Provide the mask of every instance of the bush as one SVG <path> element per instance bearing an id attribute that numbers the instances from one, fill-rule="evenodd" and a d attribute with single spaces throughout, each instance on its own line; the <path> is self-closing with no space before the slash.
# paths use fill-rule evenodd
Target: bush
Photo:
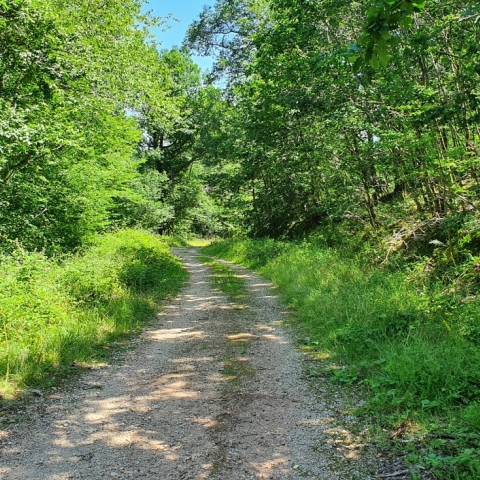
<path id="1" fill-rule="evenodd" d="M 38 382 L 48 382 L 52 371 L 68 367 L 73 362 L 95 362 L 103 355 L 109 342 L 137 330 L 144 321 L 152 317 L 159 302 L 168 295 L 176 292 L 186 276 L 180 262 L 171 255 L 167 245 L 157 237 L 141 231 L 126 230 L 98 237 L 87 252 L 69 258 L 59 264 L 40 254 L 31 254 L 18 251 L 14 255 L 2 258 L 0 266 L 0 375 L 3 379 L 3 394 L 11 393 L 19 387 Z"/>

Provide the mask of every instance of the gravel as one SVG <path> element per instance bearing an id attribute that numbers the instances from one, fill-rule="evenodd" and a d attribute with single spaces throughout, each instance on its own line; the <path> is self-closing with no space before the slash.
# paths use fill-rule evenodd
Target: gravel
<path id="1" fill-rule="evenodd" d="M 155 324 L 145 330 L 122 362 L 86 372 L 73 389 L 33 393 L 21 422 L 0 430 L 0 479 L 134 479 L 191 480 L 214 478 L 225 480 L 312 478 L 334 480 L 372 479 L 377 468 L 374 449 L 368 447 L 362 425 L 344 409 L 352 399 L 317 377 L 314 385 L 304 374 L 306 357 L 295 349 L 291 333 L 281 325 L 286 314 L 271 285 L 248 270 L 232 266 L 246 283 L 248 295 L 244 302 L 234 304 L 217 291 L 212 291 L 209 281 L 210 270 L 196 259 L 197 251 L 189 247 L 173 250 L 184 262 L 191 275 L 190 281 L 173 301 L 158 314 Z"/>

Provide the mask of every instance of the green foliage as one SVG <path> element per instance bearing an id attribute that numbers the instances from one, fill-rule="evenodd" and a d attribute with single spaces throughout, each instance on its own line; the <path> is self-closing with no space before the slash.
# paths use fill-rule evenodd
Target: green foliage
<path id="1" fill-rule="evenodd" d="M 352 218 L 362 227 L 368 222 L 373 230 L 388 228 L 401 235 L 404 221 L 420 225 L 459 215 L 477 208 L 478 178 L 478 100 L 476 95 L 479 33 L 474 22 L 458 21 L 466 8 L 463 2 L 314 2 L 303 0 L 285 0 L 277 2 L 246 1 L 218 2 L 214 8 L 206 9 L 188 34 L 188 44 L 199 53 L 214 52 L 219 44 L 218 67 L 235 65 L 235 75 L 229 70 L 228 98 L 235 108 L 222 128 L 232 134 L 219 138 L 225 163 L 239 167 L 230 171 L 230 180 L 222 183 L 224 190 L 244 196 L 246 206 L 242 210 L 249 232 L 255 237 L 300 238 L 318 228 Z M 352 62 L 370 52 L 361 73 L 353 74 L 345 51 L 357 40 Z M 236 48 L 249 45 L 248 55 L 240 59 Z M 413 230 L 417 243 L 422 238 L 422 232 Z M 408 31 L 397 28 L 405 20 L 406 24 Z M 377 71 L 367 65 L 370 61 L 376 64 Z M 239 27 L 229 36 L 232 25 Z"/>
<path id="2" fill-rule="evenodd" d="M 362 64 L 368 63 L 374 68 L 387 65 L 389 58 L 389 50 L 397 46 L 400 42 L 400 38 L 398 32 L 399 27 L 408 30 L 412 28 L 415 14 L 423 11 L 425 7 L 426 1 L 422 0 L 411 1 L 407 0 L 382 0 L 376 2 L 367 9 L 367 18 L 363 27 L 362 33 L 359 38 L 357 43 L 353 44 L 350 48 L 352 55 L 349 59 L 353 65 L 354 71 L 358 71 Z"/>
<path id="3" fill-rule="evenodd" d="M 427 289 L 416 273 L 384 270 L 361 263 L 343 252 L 310 244 L 247 239 L 215 242 L 204 249 L 208 254 L 215 255 L 256 268 L 276 284 L 284 300 L 294 310 L 294 322 L 305 337 L 305 348 L 323 358 L 328 357 L 336 368 L 329 370 L 334 381 L 350 385 L 364 385 L 369 393 L 365 410 L 386 419 L 410 417 L 431 426 L 434 433 L 448 433 L 465 438 L 447 451 L 444 447 L 435 447 L 433 456 L 416 461 L 433 466 L 441 478 L 472 478 L 480 465 L 475 443 L 468 435 L 478 435 L 480 388 L 480 357 L 478 339 L 465 325 L 478 324 L 479 302 L 459 303 L 452 312 L 451 303 L 441 303 L 437 293 L 444 290 L 441 283 L 435 283 Z M 451 419 L 446 426 L 445 416 Z"/>
<path id="4" fill-rule="evenodd" d="M 480 431 L 480 402 L 473 402 L 465 408 L 463 415 L 463 419 L 468 426 L 475 432 L 478 434 Z"/>
<path id="5" fill-rule="evenodd" d="M 224 126 L 224 119 L 228 106 L 218 89 L 205 83 L 202 79 L 198 68 L 184 50 L 173 49 L 172 51 L 162 51 L 159 57 L 160 66 L 169 69 L 157 78 L 157 90 L 170 90 L 166 99 L 158 97 L 156 93 L 147 98 L 140 112 L 139 119 L 144 135 L 137 152 L 142 162 L 141 171 L 143 175 L 156 171 L 162 177 L 162 185 L 158 187 L 156 200 L 157 209 L 170 213 L 157 221 L 157 229 L 162 233 L 186 235 L 190 233 L 203 236 L 227 235 L 238 229 L 236 218 L 238 210 L 233 211 L 225 206 L 225 188 L 217 193 L 215 187 L 218 182 L 215 178 L 222 160 L 221 139 L 225 137 Z M 166 89 L 164 81 L 170 81 L 171 85 Z"/>
<path id="6" fill-rule="evenodd" d="M 151 41 L 147 28 L 162 23 L 141 13 L 141 2 L 134 0 L 113 0 L 106 2 L 47 0 L 10 0 L 0 5 L 0 143 L 0 251 L 10 252 L 18 242 L 26 250 L 43 250 L 49 255 L 74 251 L 87 244 L 94 234 L 111 226 L 157 228 L 172 218 L 172 207 L 160 201 L 167 182 L 160 172 L 156 177 L 150 172 L 138 175 L 139 161 L 135 157 L 136 149 L 142 137 L 142 116 L 147 108 L 169 126 L 178 123 L 186 96 L 186 89 L 194 87 L 190 76 L 198 76 L 198 68 L 185 56 L 172 62 L 177 52 L 160 55 Z M 189 126 L 182 122 L 181 130 L 184 134 Z"/>
<path id="7" fill-rule="evenodd" d="M 205 6 L 198 19 L 190 25 L 186 35 L 185 44 L 196 51 L 201 55 L 218 55 L 218 61 L 214 67 L 213 72 L 214 79 L 220 75 L 228 75 L 234 83 L 239 76 L 243 75 L 243 70 L 245 65 L 251 57 L 255 47 L 250 36 L 265 19 L 265 14 L 268 10 L 269 1 L 261 0 L 218 0 L 214 8 Z"/>
<path id="8" fill-rule="evenodd" d="M 12 256 L 3 258 L 0 267 L 0 374 L 3 394 L 10 393 L 16 389 L 39 382 L 48 384 L 52 375 L 69 369 L 72 362 L 96 363 L 106 353 L 109 343 L 135 331 L 154 314 L 159 302 L 168 295 L 176 292 L 186 276 L 178 260 L 171 255 L 166 244 L 158 238 L 141 231 L 126 230 L 98 237 L 89 250 L 58 263 L 40 254 L 30 254 L 18 249 Z"/>
<path id="9" fill-rule="evenodd" d="M 255 240 L 246 238 L 242 240 L 236 239 L 221 240 L 215 241 L 205 249 L 207 253 L 224 258 L 237 263 L 241 263 L 250 268 L 257 269 L 264 267 L 283 253 L 294 247 L 294 243 L 281 242 L 276 240 L 270 239 Z"/>
<path id="10" fill-rule="evenodd" d="M 102 229 L 109 223 L 109 213 L 114 197 L 127 189 L 127 185 L 135 174 L 136 163 L 132 159 L 133 147 L 138 137 L 138 131 L 133 123 L 109 118 L 102 127 L 119 136 L 115 144 L 106 145 L 103 141 L 96 146 L 92 140 L 92 149 L 84 152 L 81 161 L 71 154 L 50 162 L 42 167 L 33 164 L 16 173 L 15 177 L 0 190 L 0 201 L 3 207 L 0 212 L 1 225 L 0 229 L 1 239 L 17 239 L 23 247 L 29 250 L 45 250 L 47 254 L 72 251 L 88 241 L 98 231 Z M 1 242 L 3 251 L 11 250 L 7 242 Z M 123 149 L 122 154 L 116 149 Z"/>
<path id="11" fill-rule="evenodd" d="M 387 65 L 389 58 L 389 52 L 400 44 L 401 38 L 399 34 L 399 27 L 409 32 L 418 18 L 418 14 L 423 12 L 427 3 L 435 5 L 436 2 L 423 0 L 381 0 L 368 4 L 367 14 L 360 37 L 349 49 L 350 56 L 349 61 L 353 64 L 354 72 L 369 64 L 374 68 Z M 459 22 L 474 20 L 476 24 L 480 16 L 480 6 L 476 0 L 472 2 L 459 2 L 460 10 L 452 17 Z"/>
<path id="12" fill-rule="evenodd" d="M 144 169 L 141 173 L 137 173 L 130 185 L 131 188 L 125 192 L 123 196 L 114 198 L 109 212 L 114 226 L 122 228 L 141 228 L 155 230 L 161 229 L 174 219 L 174 211 L 173 207 L 169 202 L 163 201 L 165 189 L 168 189 L 168 178 L 165 173 L 161 173 L 152 169 Z"/>

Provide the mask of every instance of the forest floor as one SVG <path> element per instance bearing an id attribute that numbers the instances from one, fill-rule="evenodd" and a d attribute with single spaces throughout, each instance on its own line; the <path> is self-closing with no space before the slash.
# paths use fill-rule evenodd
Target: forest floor
<path id="1" fill-rule="evenodd" d="M 223 480 L 315 478 L 329 480 L 366 480 L 374 478 L 407 478 L 400 459 L 384 459 L 370 443 L 368 431 L 359 419 L 348 412 L 363 401 L 331 383 L 307 376 L 310 360 L 296 349 L 294 335 L 283 323 L 288 314 L 277 299 L 273 287 L 255 274 L 241 267 L 230 265 L 245 284 L 245 297 L 234 302 L 210 286 L 211 269 L 200 262 L 195 248 L 179 248 L 173 250 L 183 261 L 190 274 L 190 281 L 136 341 L 136 345 L 111 364 L 87 371 L 78 378 L 56 390 L 30 392 L 30 399 L 20 407 L 0 413 L 5 419 L 10 415 L 11 423 L 0 431 L 0 479 L 76 479 L 135 478 L 183 480 L 215 478 Z"/>

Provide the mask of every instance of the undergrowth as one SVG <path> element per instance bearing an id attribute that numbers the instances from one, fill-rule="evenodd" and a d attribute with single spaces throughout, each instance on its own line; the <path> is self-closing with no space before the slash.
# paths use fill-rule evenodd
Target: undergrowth
<path id="1" fill-rule="evenodd" d="M 409 269 L 382 269 L 360 261 L 337 250 L 307 242 L 300 243 L 244 239 L 217 242 L 203 250 L 208 254 L 221 257 L 257 270 L 276 284 L 284 300 L 294 310 L 294 321 L 304 332 L 304 348 L 322 358 L 330 357 L 331 380 L 346 384 L 362 384 L 368 392 L 368 402 L 359 414 L 368 415 L 389 432 L 387 436 L 397 432 L 392 438 L 410 438 L 411 442 L 402 443 L 401 447 L 412 465 L 421 463 L 432 471 L 436 478 L 480 478 L 480 357 L 478 327 L 480 304 L 476 301 L 459 301 L 454 294 L 446 296 L 445 285 L 419 274 L 420 264 Z M 413 448 L 405 452 L 406 444 Z"/>
<path id="2" fill-rule="evenodd" d="M 171 255 L 165 242 L 145 232 L 126 230 L 98 237 L 88 251 L 57 262 L 38 253 L 28 253 L 18 250 L 11 256 L 1 258 L 0 269 L 0 397 L 10 398 L 27 386 L 51 384 L 56 376 L 69 370 L 74 364 L 95 364 L 105 356 L 111 343 L 139 329 L 143 322 L 151 318 L 158 307 L 158 303 L 168 295 L 176 292 L 187 275 L 178 260 Z"/>

